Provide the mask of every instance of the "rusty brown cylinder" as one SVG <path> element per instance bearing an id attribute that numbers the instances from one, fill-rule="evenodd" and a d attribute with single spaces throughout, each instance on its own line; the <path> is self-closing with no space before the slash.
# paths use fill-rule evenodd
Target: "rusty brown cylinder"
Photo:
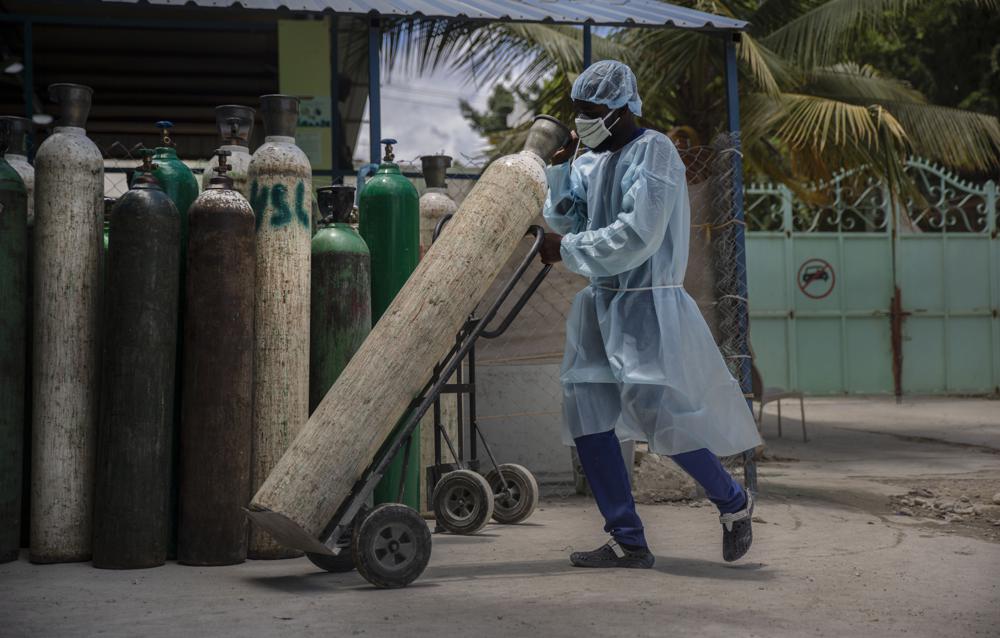
<path id="1" fill-rule="evenodd" d="M 190 208 L 187 291 L 187 312 L 184 324 L 184 400 L 180 442 L 180 509 L 178 540 L 178 562 L 189 565 L 224 565 L 244 562 L 247 551 L 247 523 L 242 508 L 249 498 L 253 407 L 253 330 L 255 254 L 255 218 L 248 201 L 235 190 L 231 178 L 216 174 Z"/>

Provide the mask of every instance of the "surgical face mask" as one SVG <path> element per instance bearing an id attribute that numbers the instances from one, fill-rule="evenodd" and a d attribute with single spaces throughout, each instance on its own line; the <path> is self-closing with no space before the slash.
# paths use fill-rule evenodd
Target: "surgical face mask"
<path id="1" fill-rule="evenodd" d="M 610 128 L 614 126 L 620 119 L 620 117 L 616 118 L 609 126 L 606 122 L 615 112 L 611 111 L 603 118 L 576 118 L 575 122 L 577 133 L 582 143 L 592 149 L 598 147 L 611 136 Z"/>

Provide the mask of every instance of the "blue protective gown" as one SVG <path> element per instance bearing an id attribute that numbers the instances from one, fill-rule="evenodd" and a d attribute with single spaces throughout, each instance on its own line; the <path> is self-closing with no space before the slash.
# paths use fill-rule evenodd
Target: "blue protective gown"
<path id="1" fill-rule="evenodd" d="M 621 440 L 647 441 L 653 453 L 673 455 L 705 448 L 720 456 L 736 454 L 761 444 L 755 423 L 739 385 L 731 375 L 696 304 L 682 287 L 689 253 L 690 214 L 685 168 L 672 142 L 661 133 L 646 131 L 615 153 L 585 153 L 573 162 L 547 168 L 549 191 L 543 215 L 554 231 L 564 234 L 560 252 L 567 268 L 591 279 L 591 284 L 576 296 L 568 319 L 565 354 L 561 374 L 564 393 L 564 441 L 615 429 Z"/>

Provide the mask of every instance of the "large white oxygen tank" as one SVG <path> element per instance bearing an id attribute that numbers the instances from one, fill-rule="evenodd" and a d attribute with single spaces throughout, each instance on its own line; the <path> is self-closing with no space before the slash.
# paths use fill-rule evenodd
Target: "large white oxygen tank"
<path id="1" fill-rule="evenodd" d="M 101 150 L 87 137 L 84 127 L 90 109 L 92 89 L 77 84 L 55 84 L 49 87 L 50 97 L 60 105 L 61 115 L 58 127 L 40 146 L 35 159 L 34 298 L 34 343 L 30 560 L 45 563 L 89 560 L 91 553 L 95 444 L 99 388 L 100 338 L 99 321 L 102 299 L 103 203 L 104 171 Z"/>
<path id="2" fill-rule="evenodd" d="M 252 484 L 254 492 L 261 485 L 309 418 L 310 282 L 312 188 L 310 163 L 304 152 L 295 145 L 294 137 L 298 116 L 298 98 L 282 95 L 266 95 L 261 98 L 261 111 L 266 135 L 265 142 L 253 154 L 249 167 L 250 201 L 256 217 L 256 252 L 254 380 Z M 300 553 L 277 544 L 265 531 L 252 527 L 248 551 L 249 558 L 266 559 L 292 557 Z"/>
<path id="3" fill-rule="evenodd" d="M 216 121 L 222 142 L 221 150 L 229 152 L 226 163 L 230 168 L 225 174 L 232 180 L 234 189 L 246 198 L 250 196 L 248 174 L 251 157 L 249 150 L 249 141 L 253 128 L 255 112 L 251 107 L 239 105 L 222 105 L 216 107 Z M 213 178 L 219 175 L 217 163 L 212 163 L 202 174 L 202 190 L 208 189 Z"/>

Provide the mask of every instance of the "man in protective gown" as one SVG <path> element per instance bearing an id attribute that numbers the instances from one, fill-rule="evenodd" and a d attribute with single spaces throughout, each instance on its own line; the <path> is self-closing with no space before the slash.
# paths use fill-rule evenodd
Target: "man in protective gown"
<path id="1" fill-rule="evenodd" d="M 635 75 L 625 64 L 609 60 L 593 64 L 576 79 L 570 93 L 579 115 L 573 140 L 557 153 L 547 171 L 549 191 L 543 217 L 557 234 L 548 234 L 542 249 L 543 262 L 563 261 L 568 269 L 590 279 L 590 285 L 576 296 L 568 319 L 565 354 L 562 369 L 564 438 L 576 446 L 582 466 L 612 539 L 593 551 L 572 553 L 570 562 L 581 567 L 650 567 L 654 564 L 634 502 L 618 439 L 647 441 L 651 452 L 669 456 L 698 482 L 721 513 L 724 560 L 734 561 L 750 550 L 754 501 L 723 467 L 718 457 L 738 454 L 762 443 L 739 384 L 733 379 L 696 304 L 683 287 L 688 255 L 690 213 L 684 165 L 673 143 L 662 133 L 639 128 L 634 118 L 642 113 Z M 576 158 L 580 143 L 590 150 Z"/>

